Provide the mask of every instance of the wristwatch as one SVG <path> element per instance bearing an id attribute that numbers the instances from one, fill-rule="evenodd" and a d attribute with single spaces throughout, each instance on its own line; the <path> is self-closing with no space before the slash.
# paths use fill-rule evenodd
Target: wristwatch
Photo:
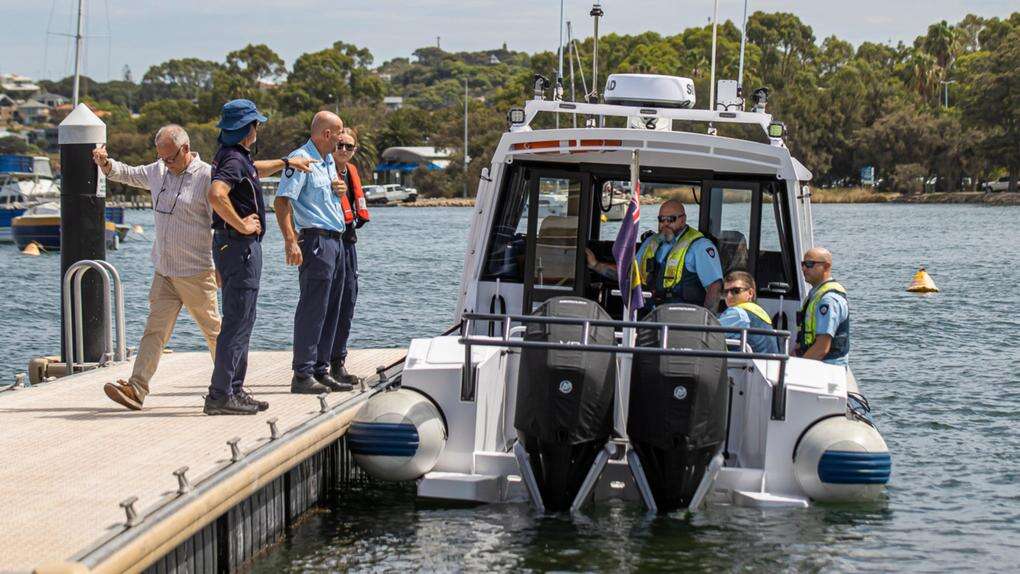
<path id="1" fill-rule="evenodd" d="M 290 165 L 289 159 L 286 156 L 280 159 L 283 162 L 284 166 L 283 170 L 286 177 L 290 177 L 293 176 L 295 170 Z"/>

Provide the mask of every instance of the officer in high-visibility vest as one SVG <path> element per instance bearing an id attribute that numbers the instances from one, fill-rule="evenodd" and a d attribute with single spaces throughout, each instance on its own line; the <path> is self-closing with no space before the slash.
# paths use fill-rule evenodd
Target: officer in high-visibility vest
<path id="1" fill-rule="evenodd" d="M 756 283 L 749 273 L 741 271 L 734 271 L 727 274 L 724 280 L 723 293 L 727 308 L 719 317 L 720 325 L 747 328 L 772 329 L 772 323 L 769 314 L 755 302 L 756 296 Z M 761 334 L 748 334 L 747 342 L 753 352 L 760 353 L 779 353 L 777 337 Z M 732 333 L 729 337 L 739 337 L 739 333 Z"/>
<path id="2" fill-rule="evenodd" d="M 801 265 L 806 281 L 813 286 L 806 299 L 801 312 L 801 321 L 797 342 L 797 354 L 804 358 L 820 360 L 830 364 L 847 366 L 850 347 L 850 316 L 846 289 L 831 277 L 832 261 L 831 253 L 823 247 L 814 247 L 806 252 Z"/>
<path id="3" fill-rule="evenodd" d="M 658 233 L 647 238 L 638 250 L 637 256 L 642 282 L 652 293 L 652 301 L 656 304 L 683 302 L 700 305 L 715 313 L 718 304 L 723 276 L 718 252 L 714 244 L 698 230 L 688 225 L 684 205 L 678 201 L 670 200 L 663 203 L 658 214 Z"/>
<path id="4" fill-rule="evenodd" d="M 658 305 L 666 303 L 689 303 L 702 306 L 711 311 L 716 312 L 722 286 L 722 270 L 718 252 L 713 242 L 696 229 L 688 226 L 684 205 L 677 200 L 669 200 L 661 204 L 658 215 L 658 233 L 648 237 L 638 249 L 637 260 L 643 286 L 652 292 L 652 299 L 645 309 L 650 310 L 651 304 Z M 588 267 L 603 276 L 615 277 L 617 265 L 599 262 L 591 250 L 586 250 Z"/>

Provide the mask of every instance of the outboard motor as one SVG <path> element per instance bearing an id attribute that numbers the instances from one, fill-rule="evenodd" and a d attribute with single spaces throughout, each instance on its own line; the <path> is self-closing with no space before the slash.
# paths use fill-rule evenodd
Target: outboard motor
<path id="1" fill-rule="evenodd" d="M 610 438 L 615 384 L 615 354 L 606 352 L 554 350 L 523 348 L 520 361 L 515 421 L 519 441 L 527 455 L 521 465 L 530 467 L 544 508 L 553 511 L 561 511 L 569 509 L 596 456 Z M 547 301 L 534 312 L 535 316 L 612 320 L 596 302 L 577 297 L 557 297 Z M 581 325 L 528 324 L 524 340 L 558 343 L 581 342 L 584 336 Z M 611 345 L 615 342 L 613 328 L 607 326 L 591 326 L 589 333 L 589 344 Z M 529 469 L 521 468 L 526 477 Z"/>
<path id="2" fill-rule="evenodd" d="M 725 442 L 729 390 L 726 360 L 722 358 L 635 354 L 631 376 L 628 427 L 628 435 L 648 482 L 657 510 L 667 512 L 689 506 L 712 460 Z M 702 307 L 683 304 L 666 304 L 658 306 L 644 321 L 690 325 L 720 325 L 715 317 Z M 669 348 L 726 351 L 724 334 L 670 329 L 668 339 Z M 637 347 L 662 347 L 662 331 L 657 329 L 638 329 Z"/>

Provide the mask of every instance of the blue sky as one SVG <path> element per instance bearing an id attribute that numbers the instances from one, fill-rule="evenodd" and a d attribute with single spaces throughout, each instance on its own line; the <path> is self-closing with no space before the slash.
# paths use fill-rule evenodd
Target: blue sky
<path id="1" fill-rule="evenodd" d="M 434 44 L 440 35 L 442 48 L 453 51 L 495 48 L 506 42 L 511 49 L 529 51 L 554 50 L 558 41 L 559 0 L 89 0 L 89 39 L 85 72 L 98 79 L 120 76 L 125 65 L 130 66 L 137 81 L 149 66 L 176 57 L 196 57 L 220 61 L 227 52 L 250 43 L 265 43 L 282 55 L 289 67 L 300 53 L 319 50 L 339 39 L 372 49 L 377 64 L 392 57 L 407 56 L 417 47 Z M 943 19 L 954 23 L 970 12 L 985 16 L 1005 16 L 1020 9 L 1020 0 L 751 0 L 751 10 L 793 12 L 813 28 L 818 39 L 834 34 L 849 41 L 910 42 L 931 23 Z M 0 72 L 15 72 L 35 77 L 64 77 L 72 68 L 69 38 L 57 35 L 73 31 L 76 0 L 0 0 Z M 712 0 L 604 0 L 603 32 L 634 33 L 651 30 L 668 35 L 709 20 L 712 13 Z M 591 34 L 590 0 L 566 0 L 566 14 L 580 38 Z M 743 0 L 720 0 L 720 20 L 740 21 Z"/>

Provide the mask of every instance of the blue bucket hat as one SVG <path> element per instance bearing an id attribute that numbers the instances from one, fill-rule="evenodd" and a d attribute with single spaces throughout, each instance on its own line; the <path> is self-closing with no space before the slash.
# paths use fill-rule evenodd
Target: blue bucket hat
<path id="1" fill-rule="evenodd" d="M 244 139 L 248 132 L 249 125 L 254 122 L 264 123 L 269 118 L 259 113 L 254 102 L 246 99 L 236 99 L 228 102 L 222 107 L 220 120 L 217 126 L 221 131 L 218 138 L 223 145 L 234 145 Z"/>

